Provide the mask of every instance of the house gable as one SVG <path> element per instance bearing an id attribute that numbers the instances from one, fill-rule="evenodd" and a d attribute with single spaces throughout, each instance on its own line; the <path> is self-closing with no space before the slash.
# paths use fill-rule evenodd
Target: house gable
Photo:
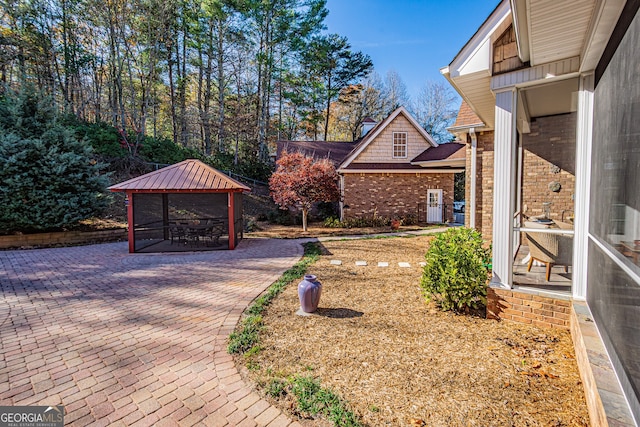
<path id="1" fill-rule="evenodd" d="M 406 165 L 411 168 L 410 161 L 431 147 L 439 146 L 433 139 L 415 120 L 404 108 L 400 107 L 375 128 L 371 130 L 349 155 L 340 167 L 341 172 L 351 164 L 385 164 Z M 394 133 L 406 133 L 406 156 L 394 157 Z"/>
<path id="2" fill-rule="evenodd" d="M 406 163 L 432 146 L 424 137 L 407 119 L 404 115 L 399 115 L 376 136 L 353 161 L 353 163 Z M 406 133 L 407 137 L 406 142 L 406 156 L 399 158 L 395 158 L 393 154 L 394 138 L 394 133 Z"/>

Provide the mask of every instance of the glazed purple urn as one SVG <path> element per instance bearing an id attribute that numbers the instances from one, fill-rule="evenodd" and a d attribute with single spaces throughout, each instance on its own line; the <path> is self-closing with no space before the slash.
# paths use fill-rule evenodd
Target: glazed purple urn
<path id="1" fill-rule="evenodd" d="M 304 280 L 299 283 L 298 288 L 298 294 L 302 312 L 311 313 L 317 310 L 321 294 L 322 286 L 315 275 L 305 275 Z"/>

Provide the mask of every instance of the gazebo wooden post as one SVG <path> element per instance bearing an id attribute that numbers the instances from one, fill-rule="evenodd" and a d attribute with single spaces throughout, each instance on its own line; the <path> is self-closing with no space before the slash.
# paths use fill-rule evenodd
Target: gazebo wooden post
<path id="1" fill-rule="evenodd" d="M 229 250 L 233 250 L 235 247 L 235 219 L 234 196 L 234 192 L 228 192 L 228 233 L 229 239 L 228 246 Z"/>
<path id="2" fill-rule="evenodd" d="M 128 202 L 127 206 L 128 228 L 128 239 L 129 253 L 135 253 L 134 225 L 134 221 L 133 200 L 133 192 L 128 191 L 126 194 Z"/>
<path id="3" fill-rule="evenodd" d="M 170 238 L 169 233 L 169 219 L 168 194 L 164 193 L 166 194 L 162 194 L 163 214 L 163 236 L 164 240 L 168 240 Z"/>

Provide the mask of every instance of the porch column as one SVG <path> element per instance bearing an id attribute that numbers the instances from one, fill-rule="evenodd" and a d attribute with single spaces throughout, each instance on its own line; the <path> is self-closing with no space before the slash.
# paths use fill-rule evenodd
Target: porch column
<path id="1" fill-rule="evenodd" d="M 572 289 L 573 299 L 586 301 L 588 258 L 589 193 L 590 187 L 592 134 L 593 120 L 594 84 L 594 78 L 593 74 L 580 77 L 580 86 L 578 96 L 578 106 L 576 137 L 576 183 L 574 207 L 574 231 Z"/>
<path id="2" fill-rule="evenodd" d="M 477 136 L 473 127 L 469 131 L 469 135 L 471 139 L 471 148 L 470 171 L 471 176 L 470 179 L 471 185 L 469 206 L 465 207 L 465 212 L 468 212 L 469 216 L 469 228 L 476 228 L 476 217 L 477 203 L 476 199 L 477 177 Z"/>
<path id="3" fill-rule="evenodd" d="M 517 93 L 515 87 L 508 90 L 496 93 L 494 148 L 493 212 L 493 239 L 492 243 L 493 257 L 492 263 L 493 269 L 491 285 L 496 287 L 511 288 L 513 260 L 513 217 L 515 200 L 516 140 L 517 136 L 516 121 L 516 109 Z"/>

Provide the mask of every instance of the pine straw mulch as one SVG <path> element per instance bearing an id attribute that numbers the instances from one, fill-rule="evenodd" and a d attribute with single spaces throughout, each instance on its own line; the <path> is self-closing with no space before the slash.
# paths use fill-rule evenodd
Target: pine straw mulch
<path id="1" fill-rule="evenodd" d="M 313 376 L 344 398 L 367 426 L 588 426 L 588 416 L 584 394 L 577 368 L 570 334 L 565 330 L 540 328 L 506 321 L 502 322 L 440 312 L 422 298 L 419 283 L 421 272 L 420 265 L 431 237 L 422 237 L 323 242 L 324 255 L 308 270 L 322 282 L 323 287 L 318 316 L 301 317 L 294 314 L 299 307 L 296 284 L 289 285 L 264 314 L 265 327 L 260 339 L 261 352 L 251 357 L 252 371 L 242 370 L 256 383 L 265 384 L 272 378 L 297 374 Z M 299 420 L 304 426 L 329 426 L 326 420 Z M 291 401 L 274 402 L 287 410 L 291 409 Z M 355 260 L 367 260 L 368 267 L 355 267 Z M 389 268 L 377 268 L 377 261 L 389 261 Z M 398 268 L 398 262 L 411 262 L 411 268 Z M 343 260 L 343 266 L 329 265 L 332 259 Z"/>
<path id="2" fill-rule="evenodd" d="M 305 233 L 301 225 L 297 226 L 271 224 L 265 221 L 257 223 L 259 229 L 244 234 L 248 237 L 274 238 L 283 239 L 289 239 L 313 237 L 326 236 L 341 236 L 364 235 L 399 232 L 414 231 L 432 228 L 439 228 L 443 225 L 418 226 L 420 225 L 402 226 L 397 230 L 392 230 L 390 226 L 380 227 L 339 228 L 325 227 L 322 222 L 308 223 L 308 229 Z"/>

